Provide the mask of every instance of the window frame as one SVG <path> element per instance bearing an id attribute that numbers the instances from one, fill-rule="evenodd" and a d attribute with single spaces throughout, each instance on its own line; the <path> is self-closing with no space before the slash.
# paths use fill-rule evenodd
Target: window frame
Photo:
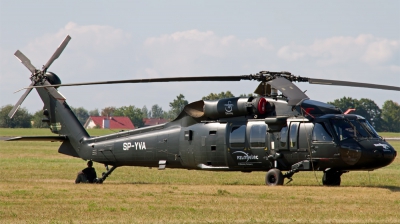
<path id="1" fill-rule="evenodd" d="M 256 124 L 251 124 L 249 130 L 249 147 L 252 149 L 263 149 L 266 147 L 267 141 L 267 125 L 264 123 L 254 123 Z M 256 128 L 259 129 L 255 131 L 259 132 L 262 128 L 261 133 L 255 133 L 252 131 Z M 262 140 L 262 142 L 258 141 L 253 141 L 253 139 Z M 258 144 L 255 146 L 253 146 L 253 144 Z M 257 134 L 258 136 L 255 135 Z"/>

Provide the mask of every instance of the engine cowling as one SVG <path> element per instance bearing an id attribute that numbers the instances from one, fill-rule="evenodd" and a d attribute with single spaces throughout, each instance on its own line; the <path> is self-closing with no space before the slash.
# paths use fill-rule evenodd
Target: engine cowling
<path id="1" fill-rule="evenodd" d="M 213 101 L 204 101 L 204 116 L 212 119 L 232 117 L 245 116 L 253 116 L 256 118 L 265 117 L 275 109 L 274 103 L 268 102 L 264 97 L 258 97 L 242 98 L 236 97 L 234 98 L 230 98 Z"/>

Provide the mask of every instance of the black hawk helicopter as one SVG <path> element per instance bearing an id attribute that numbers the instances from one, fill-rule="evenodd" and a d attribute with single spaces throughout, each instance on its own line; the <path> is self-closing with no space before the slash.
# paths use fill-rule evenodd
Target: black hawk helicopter
<path id="1" fill-rule="evenodd" d="M 266 171 L 265 184 L 270 185 L 283 185 L 285 177 L 292 180 L 292 176 L 298 171 L 324 171 L 322 185 L 341 185 L 341 174 L 355 170 L 372 170 L 389 165 L 395 158 L 397 153 L 391 145 L 378 135 L 371 124 L 361 116 L 345 114 L 339 109 L 331 105 L 309 99 L 293 82 L 307 82 L 317 84 L 373 88 L 400 91 L 400 87 L 362 83 L 310 78 L 295 76 L 288 72 L 275 72 L 263 71 L 253 75 L 229 76 L 183 77 L 144 79 L 62 84 L 59 77 L 55 74 L 47 71 L 51 64 L 59 57 L 71 38 L 67 36 L 46 64 L 39 70 L 33 66 L 28 58 L 19 51 L 14 54 L 31 72 L 30 85 L 9 114 L 11 119 L 31 90 L 35 88 L 43 102 L 43 122 L 48 123 L 50 130 L 59 136 L 28 136 L 9 139 L 11 141 L 58 141 L 63 142 L 57 152 L 67 155 L 97 162 L 105 165 L 108 171 L 96 180 L 100 184 L 119 166 L 139 166 L 148 167 L 193 169 L 211 171 L 239 171 L 243 172 Z M 201 100 L 186 105 L 178 117 L 169 123 L 96 137 L 91 137 L 80 123 L 68 105 L 65 97 L 56 89 L 61 86 L 95 85 L 104 84 L 197 81 L 240 81 L 242 80 L 255 80 L 261 82 L 256 90 L 257 97 L 237 97 L 212 101 Z"/>

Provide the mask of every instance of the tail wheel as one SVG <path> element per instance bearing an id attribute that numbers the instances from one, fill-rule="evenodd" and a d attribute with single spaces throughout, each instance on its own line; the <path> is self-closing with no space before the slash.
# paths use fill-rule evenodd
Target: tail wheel
<path id="1" fill-rule="evenodd" d="M 284 181 L 284 177 L 282 173 L 279 169 L 274 169 L 276 168 L 269 170 L 266 175 L 265 180 L 266 185 L 273 186 L 279 185 L 283 185 Z"/>

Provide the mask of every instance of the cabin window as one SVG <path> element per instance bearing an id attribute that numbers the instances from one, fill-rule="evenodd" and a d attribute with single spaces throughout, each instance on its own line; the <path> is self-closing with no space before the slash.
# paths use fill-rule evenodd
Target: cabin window
<path id="1" fill-rule="evenodd" d="M 229 139 L 230 147 L 236 148 L 241 147 L 243 148 L 245 145 L 245 138 L 246 126 L 244 125 L 240 126 L 236 126 L 232 127 L 230 135 L 230 141 Z"/>
<path id="2" fill-rule="evenodd" d="M 290 127 L 289 142 L 290 148 L 297 148 L 297 137 L 299 122 L 291 122 Z"/>
<path id="3" fill-rule="evenodd" d="M 263 125 L 253 125 L 250 130 L 250 147 L 253 148 L 265 148 L 266 134 L 267 129 L 266 131 L 267 126 L 265 124 Z"/>
<path id="4" fill-rule="evenodd" d="M 287 145 L 287 135 L 288 129 L 287 127 L 283 127 L 281 130 L 280 137 L 280 146 L 281 148 L 285 148 Z"/>
<path id="5" fill-rule="evenodd" d="M 310 146 L 311 140 L 311 136 L 313 129 L 313 124 L 311 123 L 300 123 L 299 132 L 299 137 L 298 141 L 299 149 L 308 149 Z"/>
<path id="6" fill-rule="evenodd" d="M 312 136 L 312 140 L 314 141 L 329 142 L 333 141 L 332 136 L 324 124 L 325 123 L 316 123 L 313 130 Z"/>

